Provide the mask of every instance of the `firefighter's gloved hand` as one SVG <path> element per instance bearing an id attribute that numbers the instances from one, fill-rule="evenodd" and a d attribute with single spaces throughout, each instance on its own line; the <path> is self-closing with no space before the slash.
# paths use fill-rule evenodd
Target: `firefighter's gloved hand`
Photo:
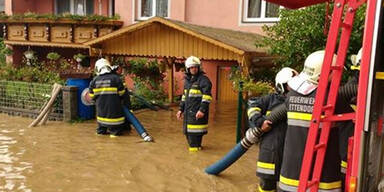
<path id="1" fill-rule="evenodd" d="M 272 127 L 272 122 L 268 120 L 265 120 L 262 125 L 261 129 L 263 132 L 267 132 L 271 130 L 272 129 L 271 125 Z"/>
<path id="2" fill-rule="evenodd" d="M 146 136 L 142 139 L 146 142 L 152 142 L 155 140 L 149 135 Z"/>
<path id="3" fill-rule="evenodd" d="M 258 143 L 260 139 L 264 132 L 263 132 L 261 128 L 255 127 L 253 128 L 249 128 L 246 133 L 245 136 L 245 137 L 249 142 L 253 144 Z"/>

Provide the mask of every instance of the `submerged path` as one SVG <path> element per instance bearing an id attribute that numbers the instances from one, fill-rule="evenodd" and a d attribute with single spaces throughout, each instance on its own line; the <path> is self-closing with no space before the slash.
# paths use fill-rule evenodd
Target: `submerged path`
<path id="1" fill-rule="evenodd" d="M 161 110 L 157 112 L 149 111 L 136 115 L 148 131 L 155 139 L 156 143 L 144 143 L 134 130 L 130 134 L 115 138 L 95 135 L 96 121 L 90 121 L 72 124 L 61 122 L 49 122 L 44 126 L 28 128 L 31 119 L 0 114 L 0 191 L 34 191 L 38 192 L 53 191 L 109 192 L 120 191 L 145 192 L 241 192 L 254 192 L 257 188 L 257 178 L 255 174 L 256 167 L 257 147 L 253 147 L 237 162 L 219 176 L 213 176 L 205 174 L 204 169 L 221 158 L 235 145 L 236 119 L 236 107 L 232 104 L 211 105 L 209 132 L 204 138 L 203 142 L 204 150 L 194 153 L 188 152 L 186 140 L 181 130 L 182 123 L 175 118 L 176 111 L 167 111 Z"/>

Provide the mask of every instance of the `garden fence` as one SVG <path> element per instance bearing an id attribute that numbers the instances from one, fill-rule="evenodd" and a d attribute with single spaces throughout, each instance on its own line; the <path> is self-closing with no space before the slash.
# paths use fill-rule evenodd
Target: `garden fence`
<path id="1" fill-rule="evenodd" d="M 26 82 L 14 81 L 10 81 L 0 80 L 0 113 L 6 113 L 10 115 L 15 115 L 28 117 L 33 118 L 37 117 L 42 108 L 50 98 L 51 93 L 53 85 L 49 84 L 34 83 Z M 49 117 L 50 120 L 63 120 L 63 110 L 62 93 L 61 91 L 56 99 Z"/>

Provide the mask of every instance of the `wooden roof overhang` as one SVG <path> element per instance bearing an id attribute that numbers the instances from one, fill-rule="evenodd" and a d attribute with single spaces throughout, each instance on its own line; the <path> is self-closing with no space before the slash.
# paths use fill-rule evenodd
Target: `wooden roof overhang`
<path id="1" fill-rule="evenodd" d="M 40 42 L 22 41 L 15 41 L 5 40 L 4 43 L 10 45 L 30 46 L 34 46 L 51 47 L 68 48 L 77 48 L 88 49 L 89 47 L 82 44 L 74 43 L 58 43 L 44 42 Z"/>
<path id="2" fill-rule="evenodd" d="M 196 56 L 204 60 L 213 60 L 236 61 L 240 64 L 246 64 L 252 56 L 265 56 L 265 49 L 256 48 L 254 44 L 256 40 L 263 37 L 257 34 L 200 26 L 189 24 L 183 22 L 166 19 L 158 17 L 154 18 L 122 28 L 104 36 L 84 43 L 86 45 L 90 47 L 90 55 L 97 55 L 100 51 L 106 55 L 121 55 L 130 56 L 153 57 L 165 57 L 186 58 L 192 55 Z"/>

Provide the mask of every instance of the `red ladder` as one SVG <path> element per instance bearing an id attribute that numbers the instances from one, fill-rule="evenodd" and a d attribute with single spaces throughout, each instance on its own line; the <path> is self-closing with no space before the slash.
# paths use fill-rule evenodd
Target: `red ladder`
<path id="1" fill-rule="evenodd" d="M 337 121 L 350 120 L 355 118 L 355 113 L 342 114 L 334 115 L 334 111 L 338 92 L 342 75 L 347 52 L 355 14 L 358 7 L 366 1 L 364 0 L 359 2 L 356 0 L 335 0 L 333 14 L 326 45 L 324 61 L 317 90 L 312 118 L 308 134 L 301 170 L 299 185 L 299 192 L 305 192 L 308 188 L 312 192 L 318 191 L 322 169 L 326 152 L 327 144 L 332 122 Z M 337 52 L 336 66 L 331 66 L 337 42 L 338 35 L 341 29 L 340 43 Z M 311 179 L 309 180 L 310 174 L 312 170 L 312 164 L 315 153 L 316 153 L 316 158 Z M 333 90 L 328 92 L 328 80 L 331 73 L 333 74 L 329 90 Z M 320 121 L 322 125 L 319 141 L 317 142 Z M 327 102 L 324 106 L 324 102 L 327 97 Z M 320 117 L 324 114 L 323 118 Z M 344 22 L 342 21 L 344 17 Z"/>

